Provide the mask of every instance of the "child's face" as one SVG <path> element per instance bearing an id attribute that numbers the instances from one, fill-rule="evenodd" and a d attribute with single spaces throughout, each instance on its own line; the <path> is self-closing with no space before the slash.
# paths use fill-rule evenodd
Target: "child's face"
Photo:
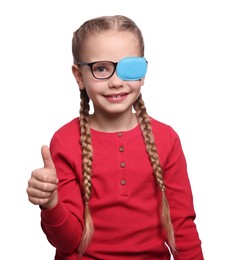
<path id="1" fill-rule="evenodd" d="M 131 111 L 133 105 L 140 93 L 141 87 L 144 83 L 144 79 L 133 81 L 124 81 L 117 76 L 116 71 L 111 78 L 100 80 L 95 78 L 92 74 L 89 66 L 73 66 L 73 72 L 80 89 L 86 89 L 87 93 L 93 104 L 95 113 L 101 112 L 112 113 L 121 113 L 128 110 Z M 84 46 L 84 51 L 81 56 L 82 62 L 87 62 L 87 63 L 99 61 L 108 61 L 117 62 L 126 57 L 134 57 L 141 56 L 139 45 L 135 35 L 129 32 L 124 32 L 111 31 L 103 33 L 91 35 L 87 40 Z"/>

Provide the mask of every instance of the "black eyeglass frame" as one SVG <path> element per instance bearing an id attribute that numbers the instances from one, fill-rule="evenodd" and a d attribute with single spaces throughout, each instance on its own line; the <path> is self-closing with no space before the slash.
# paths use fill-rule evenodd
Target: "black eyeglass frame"
<path id="1" fill-rule="evenodd" d="M 89 66 L 92 74 L 94 78 L 101 80 L 103 80 L 111 78 L 115 72 L 117 67 L 118 62 L 106 61 L 97 61 L 93 62 L 89 62 L 91 63 L 83 62 L 78 62 L 75 64 L 83 66 Z M 110 76 L 103 78 L 99 78 L 94 75 L 93 70 L 93 65 L 97 63 L 101 63 L 99 62 L 106 62 L 112 64 L 113 64 L 114 69 L 113 70 L 112 74 Z"/>

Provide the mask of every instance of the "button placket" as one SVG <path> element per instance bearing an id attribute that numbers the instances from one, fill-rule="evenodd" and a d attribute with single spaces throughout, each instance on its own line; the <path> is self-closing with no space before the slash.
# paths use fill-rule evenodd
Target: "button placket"
<path id="1" fill-rule="evenodd" d="M 117 132 L 118 142 L 118 147 L 120 162 L 120 184 L 119 182 L 120 188 L 120 195 L 125 196 L 126 196 L 128 195 L 127 186 L 126 166 L 125 155 L 125 138 L 124 133 L 120 132 L 118 134 Z"/>

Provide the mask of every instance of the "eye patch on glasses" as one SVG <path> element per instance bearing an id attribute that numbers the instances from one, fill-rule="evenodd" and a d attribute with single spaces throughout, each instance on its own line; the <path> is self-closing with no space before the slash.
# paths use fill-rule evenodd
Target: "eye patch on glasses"
<path id="1" fill-rule="evenodd" d="M 127 57 L 122 59 L 117 63 L 116 72 L 117 76 L 123 80 L 125 81 L 129 81 L 138 80 L 144 77 L 145 77 L 147 70 L 147 62 L 145 58 L 143 57 Z"/>
<path id="2" fill-rule="evenodd" d="M 116 71 L 117 76 L 123 80 L 126 81 L 135 81 L 140 79 L 144 77 L 146 73 L 147 69 L 147 62 L 145 58 L 143 57 L 127 57 L 122 59 L 118 62 L 106 61 L 97 61 L 88 63 L 84 62 L 77 62 L 77 65 L 82 66 L 89 66 L 92 74 L 96 79 L 103 80 L 108 79 L 113 76 L 114 72 Z"/>

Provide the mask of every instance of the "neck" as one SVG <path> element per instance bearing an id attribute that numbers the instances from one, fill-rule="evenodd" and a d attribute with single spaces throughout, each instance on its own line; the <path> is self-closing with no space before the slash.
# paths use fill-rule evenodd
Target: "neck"
<path id="1" fill-rule="evenodd" d="M 128 114 L 116 115 L 107 115 L 96 113 L 92 114 L 90 118 L 90 126 L 94 129 L 98 131 L 108 132 L 112 132 L 127 131 L 133 129 L 137 124 L 137 122 L 136 115 L 132 112 Z"/>

